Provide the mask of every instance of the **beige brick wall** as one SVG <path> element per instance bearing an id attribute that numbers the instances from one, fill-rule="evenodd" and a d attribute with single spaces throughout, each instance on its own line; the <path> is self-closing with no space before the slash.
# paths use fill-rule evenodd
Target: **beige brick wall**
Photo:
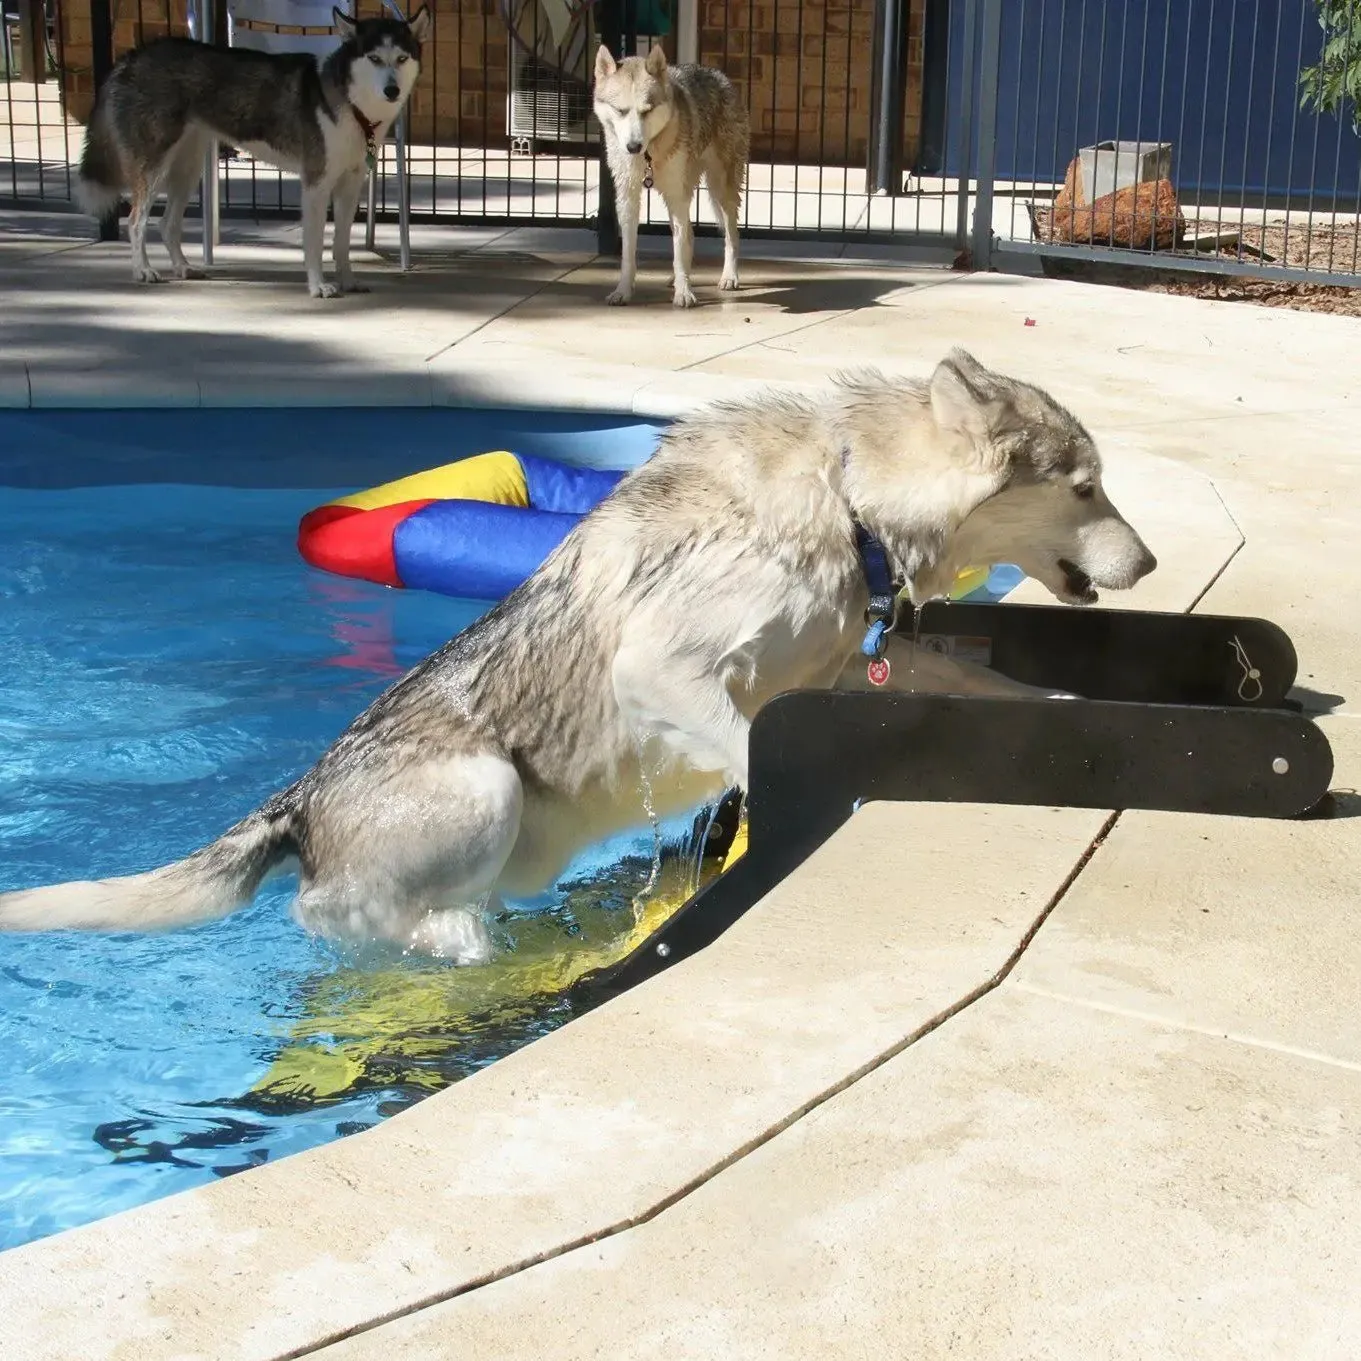
<path id="1" fill-rule="evenodd" d="M 873 0 L 699 0 L 699 60 L 723 68 L 741 88 L 752 116 L 754 160 L 859 166 L 865 162 L 869 125 Z M 435 22 L 422 76 L 412 101 L 412 132 L 416 142 L 495 148 L 506 146 L 506 105 L 510 40 L 496 0 L 433 0 Z M 81 122 L 87 118 L 93 99 L 89 0 L 61 0 L 60 16 L 68 109 Z M 138 42 L 168 32 L 186 32 L 184 0 L 115 0 L 115 57 Z M 909 155 L 915 152 L 920 128 L 923 0 L 910 0 L 905 135 Z M 361 0 L 361 13 L 378 12 L 377 0 Z"/>
<path id="2" fill-rule="evenodd" d="M 724 69 L 747 98 L 753 131 L 752 160 L 863 167 L 867 152 L 872 64 L 873 0 L 700 0 L 700 61 Z M 910 161 L 918 145 L 922 96 L 924 0 L 909 0 L 909 14 L 904 133 Z"/>

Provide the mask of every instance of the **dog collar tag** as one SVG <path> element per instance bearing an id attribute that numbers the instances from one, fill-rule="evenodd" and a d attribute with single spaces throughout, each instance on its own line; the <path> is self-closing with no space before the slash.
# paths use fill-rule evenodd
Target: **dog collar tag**
<path id="1" fill-rule="evenodd" d="M 890 662 L 885 658 L 876 658 L 869 662 L 867 668 L 867 676 L 870 683 L 877 687 L 881 687 L 887 683 L 890 675 Z"/>
<path id="2" fill-rule="evenodd" d="M 645 173 L 643 181 L 643 188 L 649 190 L 654 187 L 654 177 L 652 159 L 649 153 L 644 153 Z"/>

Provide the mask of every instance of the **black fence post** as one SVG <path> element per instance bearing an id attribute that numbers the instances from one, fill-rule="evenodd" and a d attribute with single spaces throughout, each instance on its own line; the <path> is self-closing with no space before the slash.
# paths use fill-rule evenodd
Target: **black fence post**
<path id="1" fill-rule="evenodd" d="M 901 194 L 904 178 L 904 150 L 903 141 L 906 8 L 905 0 L 875 0 L 868 175 L 869 193 L 887 192 L 893 195 Z"/>
<path id="2" fill-rule="evenodd" d="M 637 47 L 637 0 L 600 0 L 595 9 L 599 17 L 597 33 L 600 44 L 604 46 L 619 60 L 634 53 Z M 615 188 L 606 158 L 604 141 L 602 133 L 600 157 L 599 196 L 597 215 L 597 250 L 600 255 L 618 257 L 621 252 L 621 242 L 615 202 Z M 595 51 L 588 53 L 588 82 L 593 83 Z"/>
<path id="3" fill-rule="evenodd" d="M 90 12 L 92 51 L 92 74 L 96 99 L 113 66 L 113 33 L 110 0 L 91 0 Z M 111 212 L 99 221 L 99 241 L 117 241 L 119 210 L 116 206 Z"/>
<path id="4" fill-rule="evenodd" d="M 922 118 L 918 155 L 913 168 L 919 176 L 945 175 L 949 80 L 950 0 L 926 0 L 923 37 L 923 73 Z"/>

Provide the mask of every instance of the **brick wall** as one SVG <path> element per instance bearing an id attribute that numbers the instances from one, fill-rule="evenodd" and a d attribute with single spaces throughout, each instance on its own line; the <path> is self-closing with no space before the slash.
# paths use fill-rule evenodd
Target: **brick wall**
<path id="1" fill-rule="evenodd" d="M 739 86 L 747 100 L 753 131 L 752 160 L 863 167 L 867 156 L 872 68 L 873 0 L 700 0 L 699 60 L 723 69 Z M 910 165 L 918 145 L 922 99 L 924 0 L 909 0 L 904 135 Z"/>
<path id="2" fill-rule="evenodd" d="M 61 45 L 60 56 L 64 68 L 63 85 L 68 114 L 84 124 L 88 117 L 94 98 L 90 12 L 89 0 L 61 0 L 58 6 Z M 158 36 L 187 33 L 186 0 L 118 0 L 112 0 L 114 58 L 137 44 Z"/>
<path id="3" fill-rule="evenodd" d="M 449 145 L 500 147 L 507 142 L 505 113 L 508 82 L 509 36 L 496 0 L 436 0 L 434 34 L 425 49 L 423 73 L 411 103 L 413 140 Z M 59 7 L 65 72 L 64 86 L 69 114 L 82 123 L 87 120 L 93 101 L 92 55 L 89 0 L 61 0 Z M 115 58 L 141 41 L 169 33 L 187 34 L 186 0 L 113 0 Z M 361 15 L 379 13 L 378 0 L 360 0 Z"/>
<path id="4" fill-rule="evenodd" d="M 872 52 L 873 0 L 699 0 L 699 60 L 725 70 L 743 91 L 752 119 L 754 160 L 863 167 L 868 139 Z M 433 0 L 435 25 L 411 108 L 413 141 L 498 149 L 507 145 L 506 108 L 510 39 L 497 0 Z M 68 110 L 79 121 L 86 120 L 93 100 L 89 0 L 63 0 L 59 5 Z M 187 31 L 185 0 L 114 0 L 115 56 L 147 37 Z M 922 80 L 922 29 L 925 0 L 909 0 L 908 58 L 904 134 L 910 162 L 919 136 Z M 377 0 L 361 0 L 361 13 L 378 12 Z"/>

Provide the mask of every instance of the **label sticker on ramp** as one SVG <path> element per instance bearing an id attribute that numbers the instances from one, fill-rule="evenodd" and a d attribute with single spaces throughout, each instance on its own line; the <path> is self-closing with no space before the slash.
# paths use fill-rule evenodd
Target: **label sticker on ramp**
<path id="1" fill-rule="evenodd" d="M 991 665 L 991 639 L 986 636 L 965 636 L 930 634 L 921 634 L 918 640 L 919 646 L 938 655 L 947 656 L 961 662 L 987 666 Z"/>

